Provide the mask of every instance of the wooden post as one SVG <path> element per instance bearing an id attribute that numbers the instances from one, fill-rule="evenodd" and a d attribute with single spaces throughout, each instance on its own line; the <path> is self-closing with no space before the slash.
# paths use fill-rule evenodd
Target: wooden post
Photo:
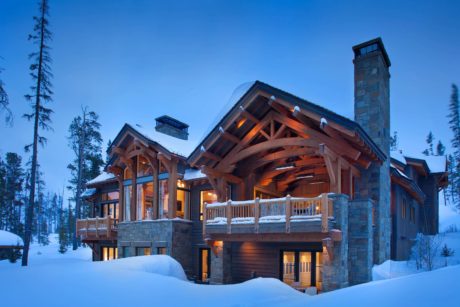
<path id="1" fill-rule="evenodd" d="M 132 175 L 131 204 L 130 208 L 131 214 L 131 221 L 133 221 L 137 220 L 136 212 L 137 204 L 137 163 L 133 163 L 132 171 Z"/>
<path id="2" fill-rule="evenodd" d="M 336 167 L 337 165 L 337 170 L 336 183 L 337 186 L 336 191 L 339 194 L 343 193 L 342 192 L 342 183 L 341 168 L 342 170 L 341 159 L 339 158 L 337 158 Z"/>
<path id="3" fill-rule="evenodd" d="M 171 220 L 172 219 L 176 217 L 176 213 L 177 187 L 177 161 L 171 160 L 169 176 L 168 181 L 168 191 L 169 195 L 168 210 L 168 216 Z"/>
<path id="4" fill-rule="evenodd" d="M 106 222 L 107 238 L 111 237 L 110 236 L 111 230 L 111 224 L 112 218 L 109 216 L 107 216 L 106 218 Z"/>
<path id="5" fill-rule="evenodd" d="M 203 237 L 204 239 L 206 235 L 206 231 L 207 215 L 207 204 L 206 201 L 203 205 L 203 218 L 202 227 L 203 233 Z"/>
<path id="6" fill-rule="evenodd" d="M 291 197 L 289 194 L 286 197 L 285 210 L 286 230 L 286 233 L 290 233 L 290 227 L 291 209 Z"/>
<path id="7" fill-rule="evenodd" d="M 230 234 L 231 232 L 232 213 L 232 209 L 231 200 L 229 200 L 228 199 L 226 208 L 227 224 L 227 233 Z"/>
<path id="8" fill-rule="evenodd" d="M 96 236 L 98 239 L 99 235 L 98 230 L 99 223 L 99 219 L 100 218 L 96 217 L 95 227 L 96 231 Z"/>
<path id="9" fill-rule="evenodd" d="M 260 207 L 260 199 L 258 196 L 255 200 L 254 207 L 254 221 L 255 233 L 258 233 L 259 231 L 259 225 Z"/>
<path id="10" fill-rule="evenodd" d="M 321 230 L 324 234 L 325 233 L 329 231 L 328 226 L 328 195 L 327 193 L 323 193 L 321 196 L 321 215 L 322 213 L 321 219 L 322 223 L 321 224 Z"/>
<path id="11" fill-rule="evenodd" d="M 124 189 L 123 180 L 119 178 L 118 180 L 119 192 L 119 215 L 118 217 L 120 221 L 123 221 L 124 219 L 125 206 Z"/>
<path id="12" fill-rule="evenodd" d="M 159 171 L 159 163 L 157 157 L 151 160 L 153 161 L 150 163 L 153 163 L 152 167 L 153 171 L 153 195 L 152 199 L 153 205 L 152 211 L 153 209 L 153 219 L 158 219 L 159 217 L 159 210 L 160 212 L 159 205 L 159 179 L 158 175 Z"/>

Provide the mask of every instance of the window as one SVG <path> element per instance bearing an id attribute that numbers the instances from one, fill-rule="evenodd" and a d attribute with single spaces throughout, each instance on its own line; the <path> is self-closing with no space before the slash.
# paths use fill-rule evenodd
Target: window
<path id="1" fill-rule="evenodd" d="M 103 261 L 107 261 L 111 260 L 119 258 L 118 257 L 118 251 L 117 247 L 101 247 L 102 262 Z"/>
<path id="2" fill-rule="evenodd" d="M 182 185 L 180 181 L 178 181 L 177 198 L 176 202 L 177 200 L 176 213 L 177 217 L 185 219 L 190 219 L 189 212 L 189 191 L 188 191 L 180 187 L 186 185 Z"/>
<path id="3" fill-rule="evenodd" d="M 140 177 L 152 175 L 152 169 L 147 159 L 142 156 L 138 156 L 137 161 L 137 177 Z"/>
<path id="4" fill-rule="evenodd" d="M 210 276 L 210 271 L 211 267 L 210 262 L 211 261 L 210 254 L 210 249 L 208 248 L 200 248 L 199 251 L 199 277 L 202 282 L 206 282 L 209 280 Z"/>
<path id="5" fill-rule="evenodd" d="M 131 220 L 130 215 L 131 197 L 132 190 L 132 186 L 125 186 L 124 189 L 124 219 L 125 221 L 129 221 Z"/>
<path id="6" fill-rule="evenodd" d="M 117 191 L 113 191 L 111 192 L 107 192 L 102 194 L 101 197 L 102 202 L 111 201 L 119 200 L 119 192 Z"/>
<path id="7" fill-rule="evenodd" d="M 166 247 L 157 247 L 157 254 L 160 255 L 167 255 L 167 251 Z"/>
<path id="8" fill-rule="evenodd" d="M 132 177 L 132 173 L 131 171 L 127 166 L 124 170 L 124 177 L 125 181 L 127 179 L 132 179 L 133 175 Z"/>
<path id="9" fill-rule="evenodd" d="M 136 247 L 136 256 L 152 255 L 151 254 L 151 248 L 149 247 Z"/>
<path id="10" fill-rule="evenodd" d="M 115 203 L 109 203 L 101 204 L 101 217 L 105 217 L 109 216 L 116 219 L 117 217 L 118 219 L 119 213 L 118 202 L 113 202 Z"/>
<path id="11" fill-rule="evenodd" d="M 407 207 L 406 200 L 407 199 L 403 198 L 401 210 L 402 210 L 401 215 L 403 219 L 406 219 L 407 217 Z"/>
<path id="12" fill-rule="evenodd" d="M 217 196 L 214 190 L 205 190 L 200 192 L 200 220 L 203 220 L 203 216 L 204 206 L 205 203 L 212 203 L 217 202 Z"/>
<path id="13" fill-rule="evenodd" d="M 415 210 L 414 206 L 410 206 L 410 221 L 415 224 Z"/>
<path id="14" fill-rule="evenodd" d="M 127 246 L 123 246 L 122 249 L 122 253 L 121 258 L 124 258 L 129 257 L 129 247 Z"/>
<path id="15" fill-rule="evenodd" d="M 137 220 L 153 220 L 153 182 L 147 182 L 149 183 L 137 184 L 137 201 L 136 212 Z"/>
<path id="16" fill-rule="evenodd" d="M 369 45 L 364 47 L 360 49 L 359 50 L 359 56 L 361 56 L 374 52 L 378 50 L 378 47 L 376 43 Z"/>
<path id="17" fill-rule="evenodd" d="M 168 207 L 169 197 L 168 184 L 167 180 L 160 180 L 159 183 L 159 218 L 168 218 Z"/>
<path id="18" fill-rule="evenodd" d="M 317 256 L 320 253 L 308 251 L 281 251 L 281 280 L 286 283 L 294 287 L 304 289 L 311 286 L 318 286 L 317 280 L 319 281 L 320 272 L 322 256 Z"/>

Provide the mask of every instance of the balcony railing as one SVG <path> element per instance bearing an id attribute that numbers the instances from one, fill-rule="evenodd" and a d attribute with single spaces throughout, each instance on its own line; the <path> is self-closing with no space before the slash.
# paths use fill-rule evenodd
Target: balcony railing
<path id="1" fill-rule="evenodd" d="M 292 230 L 296 232 L 317 230 L 324 233 L 329 231 L 329 221 L 333 219 L 333 204 L 332 200 L 328 198 L 328 194 L 324 193 L 317 197 L 311 198 L 292 197 L 288 195 L 287 197 L 271 199 L 259 199 L 243 201 L 229 201 L 221 203 L 217 203 L 205 204 L 203 230 L 204 236 L 208 232 L 215 232 L 211 229 L 222 231 L 226 227 L 226 234 L 248 232 L 258 233 L 267 232 L 280 232 L 280 223 L 284 223 L 282 231 L 288 233 Z M 308 228 L 308 224 L 318 226 Z M 301 224 L 304 227 L 296 227 Z"/>
<path id="2" fill-rule="evenodd" d="M 118 219 L 114 218 L 110 216 L 101 217 L 82 219 L 76 221 L 76 226 L 77 236 L 80 236 L 84 240 L 100 240 L 107 239 L 111 240 L 116 238 Z"/>

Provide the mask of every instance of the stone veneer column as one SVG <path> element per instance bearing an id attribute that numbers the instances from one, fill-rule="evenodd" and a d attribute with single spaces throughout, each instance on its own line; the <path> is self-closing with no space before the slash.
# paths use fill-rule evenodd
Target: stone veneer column
<path id="1" fill-rule="evenodd" d="M 372 215 L 373 204 L 372 200 L 366 199 L 356 199 L 351 201 L 350 200 L 348 219 L 349 219 L 348 234 L 348 249 L 349 283 L 350 285 L 354 285 L 371 281 L 372 277 L 373 255 L 373 238 Z"/>
<path id="2" fill-rule="evenodd" d="M 379 164 L 374 161 L 368 169 L 361 172 L 361 177 L 356 183 L 356 198 L 369 198 L 375 201 L 373 210 L 374 220 L 374 263 L 379 264 L 390 258 L 390 241 L 391 231 L 390 208 L 390 139 L 390 75 L 389 70 L 390 62 L 380 37 L 353 47 L 355 57 L 353 61 L 355 85 L 354 89 L 355 103 L 355 119 L 378 147 L 386 156 L 386 160 Z"/>
<path id="3" fill-rule="evenodd" d="M 231 274 L 231 243 L 225 243 L 221 241 L 216 241 L 211 249 L 211 271 L 210 284 L 224 284 L 231 283 L 232 279 Z"/>
<path id="4" fill-rule="evenodd" d="M 325 247 L 323 247 L 322 268 L 322 291 L 329 291 L 349 286 L 348 285 L 348 216 L 349 196 L 342 194 L 332 194 L 329 196 L 333 201 L 333 213 L 335 220 L 335 224 L 334 229 L 341 230 L 342 232 L 342 240 L 339 242 L 334 242 L 333 251 L 333 257 L 332 260 Z"/>

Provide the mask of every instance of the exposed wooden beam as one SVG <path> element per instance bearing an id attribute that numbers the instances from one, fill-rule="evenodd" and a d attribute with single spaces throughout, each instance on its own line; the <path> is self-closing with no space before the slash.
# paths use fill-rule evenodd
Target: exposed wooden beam
<path id="1" fill-rule="evenodd" d="M 291 138 L 284 138 L 271 140 L 259 143 L 251 146 L 242 150 L 236 154 L 230 157 L 225 161 L 226 165 L 231 165 L 236 163 L 246 158 L 259 152 L 282 147 L 287 146 L 302 146 L 316 148 L 320 145 L 316 140 L 311 139 L 307 139 L 299 137 L 293 137 Z"/>
<path id="2" fill-rule="evenodd" d="M 261 121 L 258 119 L 253 115 L 247 111 L 242 107 L 240 107 L 240 111 L 241 115 L 254 123 L 257 124 Z"/>
<path id="3" fill-rule="evenodd" d="M 223 130 L 223 128 L 220 128 L 220 133 L 223 138 L 228 140 L 236 144 L 238 144 L 241 140 L 239 138 L 228 132 Z"/>
<path id="4" fill-rule="evenodd" d="M 203 152 L 203 157 L 206 157 L 207 158 L 218 162 L 222 160 L 223 159 L 219 156 L 213 153 L 208 150 Z"/>
<path id="5" fill-rule="evenodd" d="M 201 170 L 204 174 L 209 175 L 214 178 L 224 177 L 227 181 L 234 183 L 240 183 L 244 181 L 240 178 L 232 174 L 225 173 L 211 168 L 206 166 L 202 166 L 201 169 Z"/>

